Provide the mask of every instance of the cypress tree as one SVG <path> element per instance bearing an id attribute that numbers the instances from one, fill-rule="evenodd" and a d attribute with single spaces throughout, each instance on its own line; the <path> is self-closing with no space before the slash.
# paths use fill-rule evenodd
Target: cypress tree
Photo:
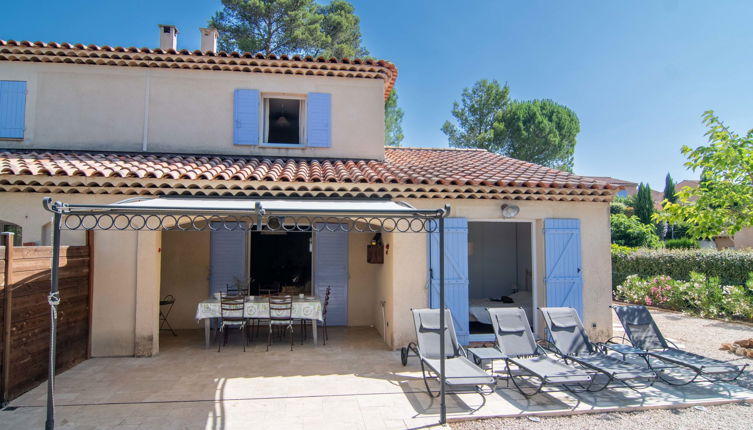
<path id="1" fill-rule="evenodd" d="M 675 190 L 676 184 L 670 174 L 668 173 L 665 179 L 664 199 L 672 203 L 676 203 L 677 199 L 676 191 Z"/>
<path id="2" fill-rule="evenodd" d="M 640 183 L 637 191 L 635 207 L 635 214 L 643 224 L 652 224 L 651 217 L 654 211 L 654 208 L 651 194 L 651 190 L 648 184 Z"/>

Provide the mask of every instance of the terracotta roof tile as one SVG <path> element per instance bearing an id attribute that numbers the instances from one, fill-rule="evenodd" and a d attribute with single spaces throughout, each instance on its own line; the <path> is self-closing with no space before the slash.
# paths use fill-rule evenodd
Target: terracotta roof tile
<path id="1" fill-rule="evenodd" d="M 581 176 L 502 156 L 482 150 L 459 149 L 405 148 L 385 148 L 385 160 L 311 159 L 262 157 L 181 155 L 177 154 L 142 154 L 97 152 L 0 150 L 0 175 L 62 176 L 77 177 L 162 178 L 197 180 L 253 181 L 287 182 L 384 183 L 472 186 L 545 188 L 615 189 L 619 186 Z"/>
<path id="2" fill-rule="evenodd" d="M 388 97 L 395 83 L 398 74 L 396 66 L 389 61 L 374 59 L 313 57 L 309 56 L 265 55 L 260 53 L 226 52 L 208 52 L 168 49 L 170 50 L 129 47 L 117 47 L 62 43 L 0 40 L 0 61 L 44 62 L 51 63 L 136 67 L 154 67 L 170 69 L 181 69 L 301 75 L 330 76 L 353 78 L 382 79 L 384 83 L 384 99 Z"/>

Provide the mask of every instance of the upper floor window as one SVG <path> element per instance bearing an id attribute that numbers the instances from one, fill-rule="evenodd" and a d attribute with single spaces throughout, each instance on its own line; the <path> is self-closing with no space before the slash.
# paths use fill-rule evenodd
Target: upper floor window
<path id="1" fill-rule="evenodd" d="M 272 93 L 262 94 L 259 90 L 249 89 L 236 89 L 234 95 L 234 126 L 233 143 L 237 145 L 297 145 L 303 147 L 330 147 L 332 134 L 331 125 L 331 93 L 309 93 L 299 96 L 281 95 Z"/>
<path id="2" fill-rule="evenodd" d="M 24 139 L 25 119 L 26 87 L 26 81 L 0 81 L 0 139 Z"/>
<path id="3" fill-rule="evenodd" d="M 279 144 L 300 144 L 304 142 L 304 121 L 302 120 L 305 114 L 304 108 L 305 101 L 301 98 L 288 98 L 264 97 L 264 119 L 265 123 L 264 132 L 264 143 Z"/>

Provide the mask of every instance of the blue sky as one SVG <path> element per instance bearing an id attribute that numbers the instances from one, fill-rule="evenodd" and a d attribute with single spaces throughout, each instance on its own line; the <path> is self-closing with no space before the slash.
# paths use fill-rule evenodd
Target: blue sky
<path id="1" fill-rule="evenodd" d="M 753 2 L 717 0 L 571 1 L 420 1 L 354 0 L 361 21 L 365 45 L 374 56 L 395 62 L 399 70 L 397 86 L 404 111 L 405 146 L 447 146 L 446 138 L 439 128 L 450 116 L 452 102 L 459 99 L 461 91 L 482 77 L 509 83 L 513 99 L 550 98 L 575 110 L 581 122 L 575 161 L 576 173 L 650 182 L 654 189 L 662 189 L 665 173 L 670 172 L 677 180 L 699 176 L 684 169 L 680 145 L 696 146 L 705 142 L 700 116 L 705 109 L 714 109 L 731 127 L 741 133 L 753 127 Z M 4 1 L 0 15 L 0 38 L 153 47 L 158 45 L 157 24 L 175 24 L 180 29 L 179 48 L 198 49 L 199 29 L 220 6 L 220 0 L 39 1 Z"/>

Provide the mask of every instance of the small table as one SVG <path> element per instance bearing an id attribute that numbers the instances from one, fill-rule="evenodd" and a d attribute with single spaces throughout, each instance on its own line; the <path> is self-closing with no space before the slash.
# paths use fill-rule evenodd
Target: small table
<path id="1" fill-rule="evenodd" d="M 494 360 L 501 360 L 505 358 L 504 354 L 496 348 L 486 347 L 480 347 L 478 348 L 469 348 L 466 350 L 473 358 L 474 362 L 480 366 L 483 366 L 483 362 L 486 360 L 491 362 L 491 371 L 494 376 Z"/>
<path id="2" fill-rule="evenodd" d="M 302 298 L 298 296 L 293 296 L 292 311 L 291 317 L 294 319 L 309 319 L 312 323 L 312 334 L 314 345 L 317 346 L 317 321 L 323 321 L 322 308 L 322 302 L 318 297 L 310 296 L 306 296 Z M 208 350 L 210 344 L 211 331 L 210 324 L 211 319 L 217 318 L 221 318 L 220 301 L 214 298 L 210 298 L 203 301 L 198 304 L 196 316 L 197 320 L 204 320 L 205 334 L 205 346 Z M 244 312 L 247 318 L 256 318 L 265 319 L 269 318 L 269 300 L 265 297 L 256 297 L 252 298 L 247 295 L 244 305 Z"/>

